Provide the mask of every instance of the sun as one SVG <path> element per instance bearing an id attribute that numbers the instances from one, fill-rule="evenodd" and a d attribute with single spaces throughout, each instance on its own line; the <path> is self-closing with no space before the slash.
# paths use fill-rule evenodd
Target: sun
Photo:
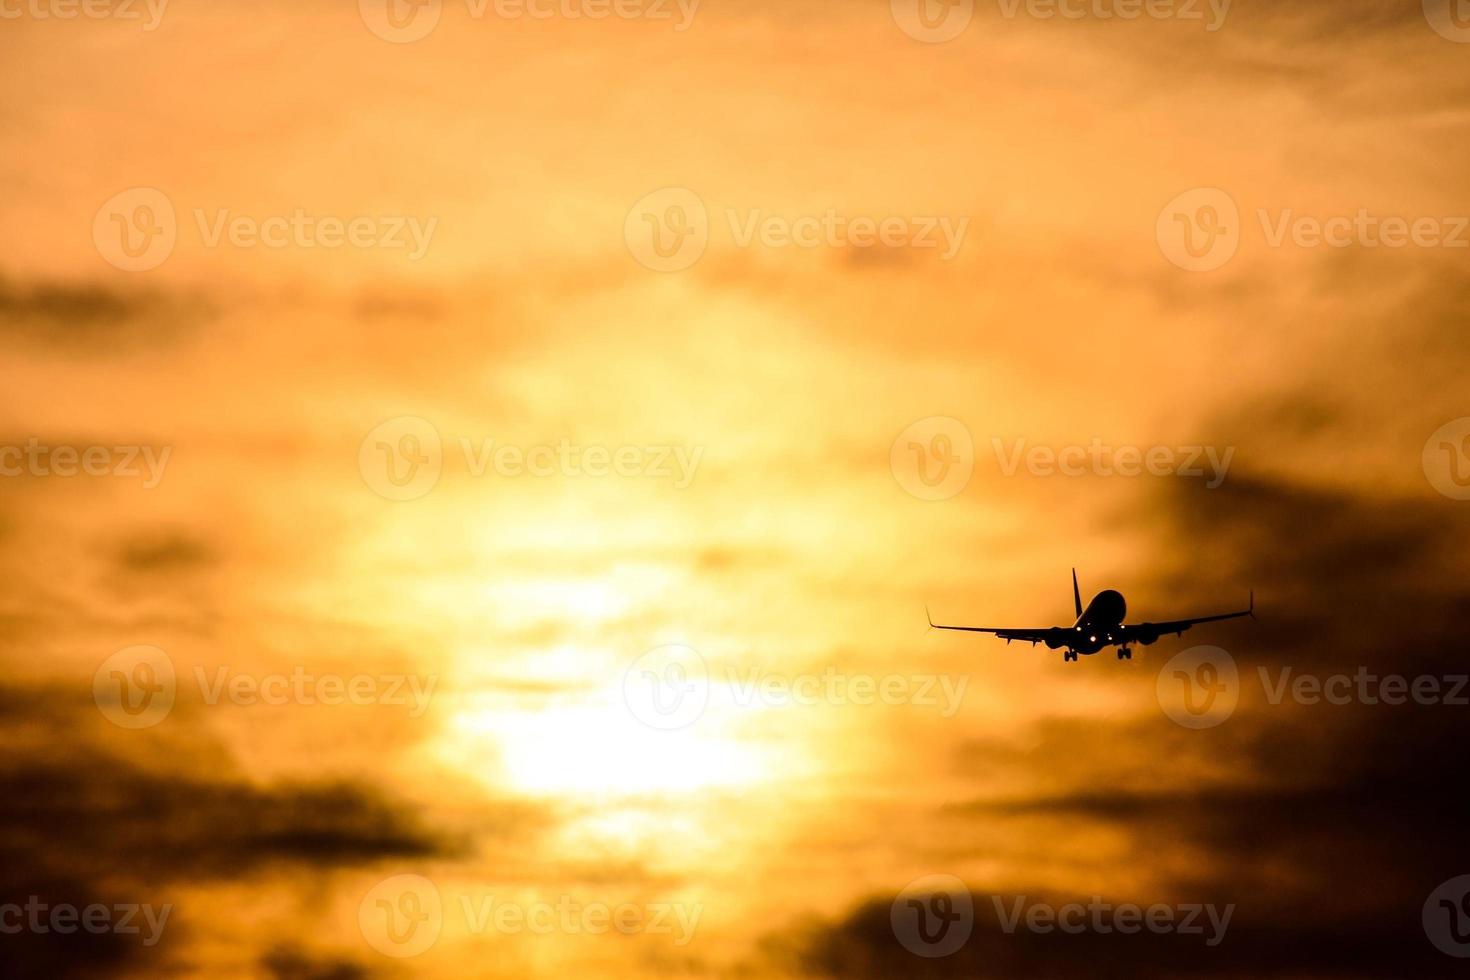
<path id="1" fill-rule="evenodd" d="M 635 717 L 622 702 L 618 687 L 559 696 L 542 705 L 517 704 L 519 697 L 482 695 L 451 716 L 437 750 L 440 757 L 499 791 L 538 797 L 595 798 L 693 794 L 714 788 L 751 786 L 773 776 L 772 760 L 763 744 L 740 738 L 733 728 L 733 720 L 713 711 L 684 728 L 666 731 L 649 727 Z"/>

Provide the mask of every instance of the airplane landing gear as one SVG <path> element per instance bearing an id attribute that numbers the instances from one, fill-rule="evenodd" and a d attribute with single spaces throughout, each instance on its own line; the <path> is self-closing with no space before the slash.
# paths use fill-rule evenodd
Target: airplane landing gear
<path id="1" fill-rule="evenodd" d="M 1078 653 L 1074 650 L 1067 650 L 1064 654 L 1064 662 L 1073 662 L 1078 660 Z"/>
<path id="2" fill-rule="evenodd" d="M 1124 646 L 1117 649 L 1117 658 L 1120 660 L 1132 660 L 1132 652 L 1131 648 Z"/>

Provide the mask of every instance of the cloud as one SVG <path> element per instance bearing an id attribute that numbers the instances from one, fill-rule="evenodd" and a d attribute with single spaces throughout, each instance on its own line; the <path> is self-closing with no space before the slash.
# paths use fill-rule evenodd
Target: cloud
<path id="1" fill-rule="evenodd" d="M 328 956 L 316 956 L 296 946 L 282 945 L 269 950 L 261 959 L 261 965 L 275 980 L 360 980 L 373 974 L 366 966 L 353 960 Z"/>
<path id="2" fill-rule="evenodd" d="M 1174 646 L 1221 642 L 1235 655 L 1244 682 L 1240 707 L 1222 726 L 1200 731 L 1185 730 L 1151 708 L 1153 676 L 1174 647 L 1149 649 L 1147 676 L 1116 679 L 1107 686 L 1145 711 L 1042 717 L 1020 731 L 971 738 L 954 749 L 954 771 L 978 787 L 971 799 L 941 806 L 933 825 L 931 859 L 979 870 L 965 879 L 975 893 L 976 933 L 958 954 L 924 961 L 895 940 L 888 914 L 897 889 L 867 897 L 836 921 L 794 924 L 770 943 L 811 974 L 827 976 L 919 976 L 1448 975 L 1452 964 L 1425 939 L 1419 909 L 1436 885 L 1470 867 L 1461 816 L 1470 805 L 1462 748 L 1465 706 L 1269 703 L 1261 674 L 1430 674 L 1448 680 L 1469 674 L 1462 651 L 1470 594 L 1463 572 L 1464 533 L 1447 529 L 1443 500 L 1305 485 L 1262 477 L 1236 476 L 1209 493 L 1177 480 L 1160 481 L 1112 520 L 1181 554 L 1152 575 L 1147 592 L 1161 608 L 1209 609 L 1221 581 L 1254 582 L 1262 621 L 1207 635 L 1199 629 Z M 1023 895 L 1053 904 L 1091 899 L 1083 882 L 1099 880 L 1108 903 L 1205 902 L 1237 905 L 1227 938 L 1216 949 L 1180 935 L 1050 934 L 1000 929 L 992 896 Z M 1302 431 L 1337 425 L 1331 410 L 1318 405 Z"/>
<path id="3" fill-rule="evenodd" d="M 179 898 L 204 885 L 372 865 L 385 861 L 418 861 L 462 855 L 465 842 L 427 827 L 412 806 L 363 783 L 324 780 L 257 783 L 237 772 L 228 755 L 199 725 L 178 736 L 190 751 L 170 751 L 168 742 L 109 728 L 90 706 L 59 687 L 0 685 L 0 730 L 14 749 L 0 765 L 0 901 L 25 905 L 32 895 L 49 905 L 179 904 L 157 946 L 143 946 L 138 935 L 77 933 L 65 936 L 29 928 L 5 937 L 6 960 L 27 975 L 111 975 L 147 962 L 151 970 L 177 957 L 191 928 L 191 912 Z M 281 975 L 345 975 L 338 966 L 325 973 L 300 972 L 309 965 L 281 954 L 275 968 L 297 970 Z M 513 820 L 499 829 L 513 833 Z"/>
<path id="4" fill-rule="evenodd" d="M 1462 565 L 1464 535 L 1445 522 L 1447 501 L 1428 492 L 1415 496 L 1311 486 L 1234 472 L 1218 490 L 1207 490 L 1185 481 L 1165 481 L 1160 499 L 1139 507 L 1136 524 L 1157 528 L 1159 549 L 1179 548 L 1180 558 L 1159 576 L 1158 586 L 1175 602 L 1202 607 L 1220 582 L 1250 583 L 1256 589 L 1260 624 L 1239 640 L 1252 660 L 1353 669 L 1360 665 L 1408 670 L 1449 669 L 1461 663 L 1462 625 L 1470 611 L 1470 588 L 1452 571 Z"/>
<path id="5" fill-rule="evenodd" d="M 189 330 L 214 318 L 215 310 L 199 295 L 134 288 L 117 288 L 97 282 L 39 280 L 21 284 L 0 276 L 0 336 L 35 346 L 85 356 L 110 356 L 171 344 L 182 338 Z"/>
<path id="6" fill-rule="evenodd" d="M 131 536 L 118 548 L 117 563 L 122 572 L 139 574 L 156 573 L 167 574 L 183 573 L 217 564 L 218 556 L 200 536 L 177 530 L 157 530 L 141 532 Z"/>
<path id="7" fill-rule="evenodd" d="M 1141 931 L 1133 935 L 1089 929 L 1075 934 L 1028 930 L 1023 920 L 1011 933 L 1005 930 L 1020 898 L 1022 909 L 1039 902 L 1057 909 L 1069 903 L 1116 906 L 1124 902 L 1154 904 L 1131 896 L 1072 894 L 1036 890 L 1018 893 L 973 892 L 974 931 L 964 945 L 950 957 L 925 959 L 910 952 L 896 939 L 890 917 L 894 894 L 867 901 L 835 923 L 813 929 L 801 940 L 772 944 L 793 950 L 795 964 L 808 975 L 853 978 L 882 977 L 1055 977 L 1316 976 L 1451 975 L 1447 960 L 1418 935 L 1416 944 L 1399 923 L 1374 916 L 1344 917 L 1330 923 L 1301 926 L 1290 916 L 1249 921 L 1243 902 L 1232 916 L 1218 946 L 1206 946 L 1206 939 L 1216 933 L 1204 912 L 1196 920 L 1205 934 Z M 1408 924 L 1417 931 L 1417 907 Z M 1216 902 L 1217 914 L 1222 914 L 1225 900 Z"/>
<path id="8" fill-rule="evenodd" d="M 275 862 L 325 867 L 363 863 L 391 857 L 420 857 L 451 853 L 453 848 L 423 827 L 410 809 L 367 786 L 327 782 L 257 785 L 224 773 L 213 779 L 176 772 L 149 772 L 110 753 L 80 750 L 39 763 L 23 761 L 0 768 L 0 828 L 6 851 L 56 833 L 69 840 L 88 842 L 85 854 L 58 848 L 35 853 L 27 846 L 12 854 L 3 875 L 13 885 L 39 869 L 78 873 L 94 867 L 97 854 L 113 854 L 117 860 L 107 872 L 111 879 L 163 882 L 231 876 Z"/>

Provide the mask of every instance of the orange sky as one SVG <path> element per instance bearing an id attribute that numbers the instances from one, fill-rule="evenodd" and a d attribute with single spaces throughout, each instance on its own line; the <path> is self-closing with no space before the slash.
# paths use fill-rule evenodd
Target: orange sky
<path id="1" fill-rule="evenodd" d="M 422 40 L 394 44 L 372 33 L 373 1 L 203 5 L 171 0 L 155 30 L 123 18 L 39 18 L 33 4 L 1 22 L 0 327 L 6 344 L 0 446 L 138 447 L 140 474 L 0 477 L 6 579 L 0 724 L 11 737 L 8 893 L 174 905 L 161 943 L 96 941 L 72 961 L 36 944 L 15 946 L 38 969 L 109 975 L 676 975 L 877 975 L 974 964 L 888 957 L 887 906 L 915 878 L 950 874 L 976 892 L 1240 903 L 1237 945 L 1211 970 L 1265 973 L 1258 950 L 1314 943 L 1404 913 L 1459 868 L 1451 855 L 1380 850 L 1382 814 L 1353 794 L 1450 743 L 1453 709 L 1412 716 L 1270 704 L 1252 681 L 1229 723 L 1202 733 L 1170 723 L 1155 691 L 1161 666 L 1192 644 L 1220 644 L 1242 664 L 1350 673 L 1362 665 L 1444 673 L 1462 603 L 1464 515 L 1420 462 L 1427 439 L 1464 412 L 1465 195 L 1467 52 L 1411 5 L 1234 2 L 1218 31 L 1186 18 L 1048 18 L 985 3 L 953 41 L 915 40 L 883 2 L 716 3 L 629 18 L 502 17 L 449 1 Z M 924 629 L 924 605 L 949 621 L 1038 626 L 1069 621 L 1071 565 L 1086 592 L 1121 588 L 1136 620 L 1233 609 L 1253 586 L 1267 621 L 1202 628 L 1115 662 Z M 1191 476 L 1007 473 L 1017 445 L 1052 451 L 1091 444 L 1232 453 L 1217 488 Z M 472 916 L 489 899 L 526 909 L 569 904 L 681 911 L 691 934 L 497 930 Z M 104 660 L 141 645 L 161 650 L 178 686 L 171 710 L 148 727 L 124 728 L 90 692 Z M 673 643 L 708 701 L 698 719 L 666 732 L 629 705 L 646 655 Z M 1234 206 L 1233 255 L 1210 270 L 1181 268 L 1169 202 L 1197 187 Z M 1444 244 L 1272 244 L 1273 229 L 1357 214 L 1433 223 Z M 931 445 L 937 418 L 958 420 L 969 481 L 941 501 L 916 495 L 900 433 Z M 407 874 L 434 884 L 438 941 L 413 953 L 373 930 L 378 899 L 397 907 Z M 290 685 L 297 674 L 370 684 L 367 704 L 263 703 L 218 683 Z M 1251 843 L 1245 829 L 1337 809 L 1362 816 L 1323 838 Z M 999 975 L 1086 972 L 1048 950 L 1006 947 L 983 960 Z M 1374 872 L 1382 901 L 1322 906 L 1345 854 Z M 902 702 L 867 704 L 829 676 L 899 684 Z M 672 236 L 693 221 L 694 252 L 662 257 L 644 233 Z M 541 453 L 546 475 L 492 462 L 501 446 Z M 1283 974 L 1353 972 L 1332 958 L 1269 963 Z M 427 440 L 433 485 L 398 486 Z M 1299 935 L 1281 940 L 1283 908 L 1316 902 Z M 332 246 L 321 222 L 361 226 L 363 244 Z M 123 248 L 143 229 L 165 229 L 172 251 Z M 1361 963 L 1409 962 L 1389 935 Z M 1402 758 L 1370 734 L 1406 724 Z M 887 245 L 862 241 L 861 220 L 895 229 Z M 818 236 L 810 246 L 782 243 L 793 223 Z M 280 248 L 254 240 L 274 218 Z"/>

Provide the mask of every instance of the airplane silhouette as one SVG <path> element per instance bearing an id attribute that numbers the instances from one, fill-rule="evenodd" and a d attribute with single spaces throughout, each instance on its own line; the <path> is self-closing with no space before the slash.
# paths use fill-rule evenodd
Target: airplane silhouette
<path id="1" fill-rule="evenodd" d="M 1077 661 L 1079 654 L 1092 655 L 1111 645 L 1118 646 L 1118 660 L 1132 659 L 1131 643 L 1137 642 L 1148 645 L 1169 634 L 1179 635 L 1196 624 L 1255 615 L 1252 589 L 1247 610 L 1201 617 L 1130 625 L 1123 622 L 1126 614 L 1126 602 L 1120 592 L 1110 589 L 1098 593 L 1084 609 L 1081 600 L 1075 567 L 1072 572 L 1076 619 L 1072 627 L 1026 628 L 994 628 L 935 624 L 925 609 L 931 628 L 993 634 L 1008 641 L 1021 640 L 1035 644 L 1044 643 L 1051 649 L 1065 648 L 1064 661 Z"/>

